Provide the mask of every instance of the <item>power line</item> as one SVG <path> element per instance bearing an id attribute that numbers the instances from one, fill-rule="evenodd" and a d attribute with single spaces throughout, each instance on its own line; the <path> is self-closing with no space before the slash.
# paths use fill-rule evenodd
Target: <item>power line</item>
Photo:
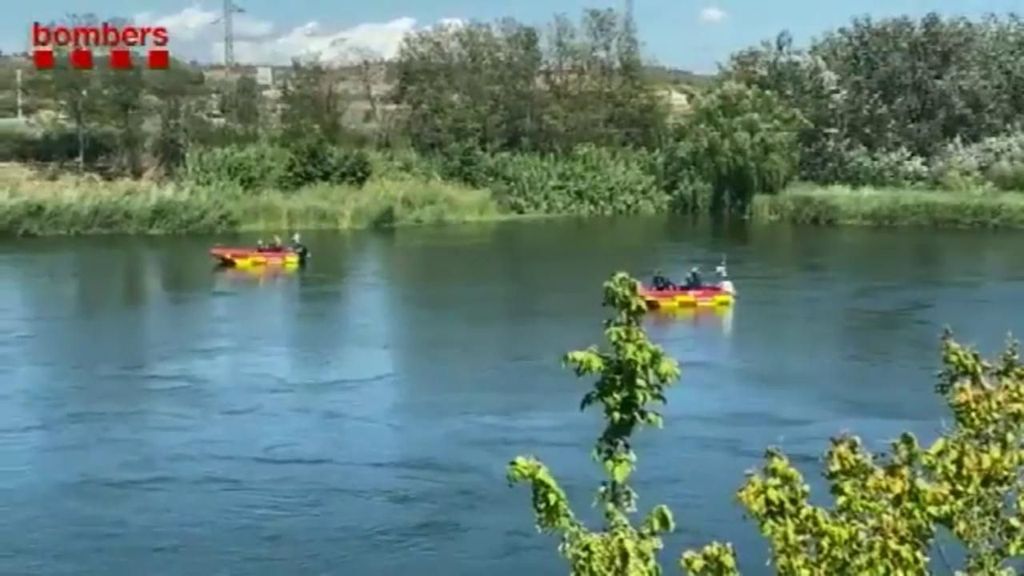
<path id="1" fill-rule="evenodd" d="M 238 13 L 244 13 L 243 9 L 237 5 L 231 0 L 224 0 L 223 5 L 223 12 L 221 17 L 214 21 L 216 23 L 223 20 L 224 28 L 224 62 L 225 68 L 229 70 L 233 69 L 235 64 L 234 49 L 233 14 Z"/>

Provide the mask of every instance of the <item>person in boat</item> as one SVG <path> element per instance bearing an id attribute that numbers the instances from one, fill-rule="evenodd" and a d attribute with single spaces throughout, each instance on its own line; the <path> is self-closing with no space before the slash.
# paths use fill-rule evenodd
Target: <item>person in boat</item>
<path id="1" fill-rule="evenodd" d="M 268 251 L 281 251 L 284 249 L 280 236 L 275 235 L 271 244 Z"/>
<path id="2" fill-rule="evenodd" d="M 266 250 L 266 246 L 262 238 L 261 238 L 257 240 L 256 247 L 256 251 L 259 252 L 265 252 Z"/>
<path id="3" fill-rule="evenodd" d="M 296 252 L 300 259 L 303 263 L 307 258 L 309 253 L 307 247 L 301 243 L 299 233 L 295 232 L 292 237 L 291 249 Z"/>
<path id="4" fill-rule="evenodd" d="M 655 290 L 663 291 L 664 290 L 670 290 L 676 288 L 676 285 L 663 275 L 660 270 L 657 270 L 652 280 L 652 284 Z"/>
<path id="5" fill-rule="evenodd" d="M 720 278 L 719 284 L 718 285 L 719 289 L 728 294 L 735 294 L 735 289 L 733 283 L 728 278 L 726 268 L 723 261 L 723 264 L 717 267 L 716 271 Z"/>
<path id="6" fill-rule="evenodd" d="M 698 267 L 693 267 L 690 272 L 686 279 L 686 289 L 697 289 L 701 288 L 703 284 Z"/>

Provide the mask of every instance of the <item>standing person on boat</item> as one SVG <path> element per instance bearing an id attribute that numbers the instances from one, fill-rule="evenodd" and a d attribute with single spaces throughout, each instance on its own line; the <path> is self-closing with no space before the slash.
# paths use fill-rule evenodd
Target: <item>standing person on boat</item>
<path id="1" fill-rule="evenodd" d="M 729 280 L 725 264 L 723 258 L 723 263 L 715 269 L 720 278 L 719 287 L 723 292 L 731 295 L 736 293 L 733 283 Z"/>
<path id="2" fill-rule="evenodd" d="M 298 232 L 295 232 L 292 237 L 291 249 L 297 253 L 299 257 L 301 262 L 303 262 L 308 258 L 309 252 L 306 246 L 302 244 L 300 240 L 300 236 Z"/>

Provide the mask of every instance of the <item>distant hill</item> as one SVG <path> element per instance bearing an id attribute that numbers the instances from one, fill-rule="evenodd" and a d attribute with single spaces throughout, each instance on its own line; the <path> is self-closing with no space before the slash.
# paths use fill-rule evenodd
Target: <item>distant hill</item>
<path id="1" fill-rule="evenodd" d="M 709 74 L 701 74 L 685 70 L 662 66 L 648 66 L 647 71 L 654 78 L 656 82 L 679 86 L 690 86 L 696 88 L 702 88 L 711 84 L 717 75 Z"/>

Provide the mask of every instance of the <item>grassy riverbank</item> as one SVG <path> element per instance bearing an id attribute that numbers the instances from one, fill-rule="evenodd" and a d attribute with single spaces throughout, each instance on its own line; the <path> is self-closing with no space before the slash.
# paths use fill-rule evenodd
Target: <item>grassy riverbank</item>
<path id="1" fill-rule="evenodd" d="M 360 187 L 324 184 L 308 186 L 295 191 L 245 191 L 235 187 L 212 187 L 142 180 L 104 181 L 92 176 L 78 177 L 65 174 L 53 179 L 19 165 L 0 165 L 0 235 L 17 236 L 119 233 L 160 234 L 303 229 L 346 229 L 506 219 L 516 217 L 500 208 L 490 192 L 429 177 L 389 170 Z M 777 195 L 755 196 L 751 217 L 756 221 L 827 225 L 922 226 L 972 228 L 1024 228 L 1024 193 L 983 191 L 962 192 L 797 185 Z"/>
<path id="2" fill-rule="evenodd" d="M 153 234 L 304 229 L 340 229 L 432 223 L 473 221 L 499 218 L 500 213 L 488 192 L 449 183 L 405 177 L 373 178 L 363 186 L 316 185 L 285 193 L 279 191 L 249 192 L 231 188 L 190 186 L 143 180 L 139 181 L 117 180 L 109 182 L 90 177 L 61 176 L 51 180 L 22 167 L 8 165 L 0 168 L 0 235 L 41 235 L 127 233 Z"/>
<path id="3" fill-rule="evenodd" d="M 754 198 L 752 218 L 759 221 L 776 221 L 825 225 L 916 226 L 971 228 L 1024 228 L 1024 193 L 982 190 L 961 192 L 930 190 L 864 188 L 855 189 L 842 186 L 823 187 L 798 184 L 775 196 L 758 196 Z"/>

